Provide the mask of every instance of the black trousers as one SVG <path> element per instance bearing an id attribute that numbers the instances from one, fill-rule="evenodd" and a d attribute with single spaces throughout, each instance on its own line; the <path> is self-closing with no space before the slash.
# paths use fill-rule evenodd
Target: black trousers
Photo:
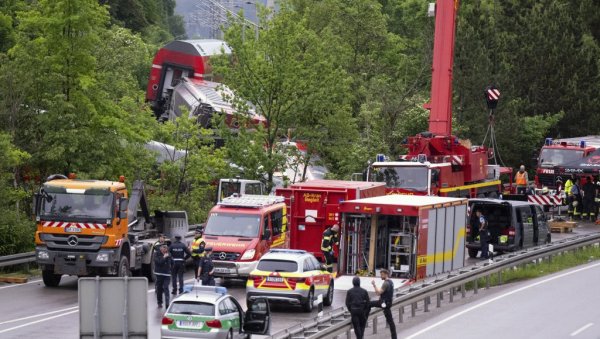
<path id="1" fill-rule="evenodd" d="M 365 314 L 365 310 L 352 310 L 351 313 L 351 320 L 354 330 L 357 339 L 361 339 L 364 337 L 364 333 L 366 325 L 367 315 Z"/>
<path id="2" fill-rule="evenodd" d="M 208 274 L 202 274 L 201 279 L 203 287 L 204 286 L 215 286 L 215 280 L 213 276 Z"/>
<path id="3" fill-rule="evenodd" d="M 332 273 L 333 271 L 333 263 L 334 257 L 332 253 L 333 252 L 323 251 L 321 252 L 323 253 L 325 260 L 325 265 L 327 268 L 328 272 Z"/>
<path id="4" fill-rule="evenodd" d="M 194 276 L 196 280 L 198 277 L 198 271 L 200 264 L 200 257 L 193 256 L 192 258 L 193 262 L 194 270 Z"/>
<path id="5" fill-rule="evenodd" d="M 172 291 L 175 295 L 178 289 L 178 281 L 179 283 L 179 293 L 183 293 L 183 284 L 184 268 L 185 266 L 183 261 L 175 261 L 173 265 L 172 272 L 173 281 L 172 282 Z"/>
<path id="6" fill-rule="evenodd" d="M 385 308 L 382 307 L 382 302 L 379 300 L 375 301 L 371 301 L 370 304 L 371 307 L 378 307 L 383 309 L 383 312 L 390 330 L 392 339 L 397 339 L 397 336 L 396 329 L 393 317 L 391 311 L 390 306 L 391 308 L 391 302 L 390 304 L 386 304 Z"/>
<path id="7" fill-rule="evenodd" d="M 170 298 L 169 289 L 170 280 L 170 276 L 167 276 L 156 274 L 155 291 L 157 298 L 157 302 L 159 306 L 163 304 L 163 296 L 164 294 L 165 306 L 169 305 Z"/>

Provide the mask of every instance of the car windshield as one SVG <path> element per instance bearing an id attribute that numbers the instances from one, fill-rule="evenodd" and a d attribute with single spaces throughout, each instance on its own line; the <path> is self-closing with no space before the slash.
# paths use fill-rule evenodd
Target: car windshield
<path id="1" fill-rule="evenodd" d="M 298 264 L 294 261 L 283 260 L 263 259 L 265 260 L 260 260 L 257 266 L 258 270 L 270 272 L 296 272 L 298 269 Z"/>
<path id="2" fill-rule="evenodd" d="M 389 167 L 376 167 L 372 173 L 370 180 L 378 182 L 385 182 L 387 188 L 399 188 L 414 191 L 427 191 L 428 187 L 428 169 L 424 166 L 391 166 Z"/>
<path id="3" fill-rule="evenodd" d="M 205 227 L 204 235 L 225 236 L 250 237 L 257 237 L 260 224 L 260 216 L 255 214 L 218 213 L 211 213 Z"/>
<path id="4" fill-rule="evenodd" d="M 168 313 L 175 314 L 197 315 L 206 316 L 215 316 L 215 308 L 213 304 L 200 302 L 186 301 L 174 301 L 169 308 Z"/>
<path id="5" fill-rule="evenodd" d="M 52 190 L 45 190 L 41 200 L 40 217 L 70 217 L 77 218 L 83 217 L 108 219 L 113 217 L 113 195 L 106 191 L 100 192 L 70 193 L 52 192 Z"/>
<path id="6" fill-rule="evenodd" d="M 562 165 L 575 160 L 583 158 L 583 151 L 578 151 L 570 149 L 558 149 L 546 148 L 541 151 L 539 159 L 540 165 L 542 167 L 550 167 Z"/>

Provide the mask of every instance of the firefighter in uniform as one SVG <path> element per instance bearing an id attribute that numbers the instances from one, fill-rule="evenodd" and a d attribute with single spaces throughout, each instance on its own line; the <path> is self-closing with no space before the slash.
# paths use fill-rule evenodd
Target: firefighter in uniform
<path id="1" fill-rule="evenodd" d="M 185 267 L 185 262 L 191 255 L 191 253 L 186 245 L 181 242 L 181 236 L 176 234 L 175 238 L 175 242 L 169 246 L 169 252 L 171 255 L 173 261 L 172 276 L 172 294 L 177 294 L 177 289 L 181 293 L 183 293 L 183 278 Z M 178 288 L 178 281 L 179 283 L 179 290 Z"/>
<path id="2" fill-rule="evenodd" d="M 572 176 L 570 177 L 569 177 L 565 183 L 564 189 L 565 191 L 566 203 L 568 206 L 568 214 L 571 219 L 573 216 L 573 196 L 571 192 L 571 189 L 574 183 L 574 177 Z"/>
<path id="3" fill-rule="evenodd" d="M 593 222 L 596 218 L 596 210 L 595 206 L 596 192 L 597 189 L 592 177 L 591 176 L 587 178 L 587 182 L 583 185 L 581 190 L 583 194 L 583 208 L 582 219 L 587 220 L 589 215 L 589 220 Z"/>
<path id="4" fill-rule="evenodd" d="M 204 256 L 204 249 L 206 244 L 202 238 L 202 228 L 198 227 L 195 231 L 195 235 L 190 247 L 191 255 L 193 261 L 195 278 L 196 280 L 198 277 L 198 271 L 200 264 L 201 260 Z"/>
<path id="5" fill-rule="evenodd" d="M 333 273 L 333 261 L 334 257 L 333 252 L 333 244 L 339 244 L 339 224 L 335 224 L 331 227 L 326 229 L 323 233 L 321 248 L 325 259 L 325 265 L 329 273 Z"/>

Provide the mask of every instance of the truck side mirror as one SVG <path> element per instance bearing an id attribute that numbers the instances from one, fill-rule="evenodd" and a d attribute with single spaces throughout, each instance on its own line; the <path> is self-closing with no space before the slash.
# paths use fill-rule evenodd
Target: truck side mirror
<path id="1" fill-rule="evenodd" d="M 38 215 L 39 209 L 40 193 L 34 193 L 33 200 L 33 215 L 36 216 Z"/>
<path id="2" fill-rule="evenodd" d="M 265 230 L 262 237 L 262 240 L 269 240 L 271 238 L 271 234 L 270 230 Z"/>
<path id="3" fill-rule="evenodd" d="M 119 211 L 118 215 L 120 219 L 124 219 L 127 217 L 128 203 L 128 199 L 126 198 L 120 198 L 119 203 Z"/>

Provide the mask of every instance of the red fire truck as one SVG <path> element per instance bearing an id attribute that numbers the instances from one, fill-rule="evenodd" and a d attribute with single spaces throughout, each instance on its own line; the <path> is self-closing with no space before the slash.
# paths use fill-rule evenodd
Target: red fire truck
<path id="1" fill-rule="evenodd" d="M 368 167 L 366 181 L 378 181 L 385 182 L 390 194 L 435 195 L 455 197 L 497 197 L 502 189 L 499 179 L 500 167 L 488 164 L 488 157 L 492 151 L 483 146 L 475 146 L 452 135 L 452 77 L 455 31 L 455 20 L 459 2 L 452 0 L 437 0 L 435 7 L 435 25 L 431 93 L 431 101 L 424 106 L 430 110 L 429 131 L 408 138 L 406 146 L 409 151 L 407 155 L 400 157 L 402 161 L 392 162 L 385 161 L 384 156 L 379 155 L 377 161 Z"/>
<path id="2" fill-rule="evenodd" d="M 546 138 L 544 144 L 541 149 L 537 162 L 535 181 L 536 187 L 540 189 L 544 187 L 551 189 L 556 189 L 556 179 L 559 174 L 555 169 L 566 164 L 583 158 L 589 155 L 600 147 L 600 136 L 592 135 L 580 137 L 558 139 Z M 565 177 L 562 182 L 566 181 Z"/>
<path id="3" fill-rule="evenodd" d="M 325 180 L 314 180 L 306 182 L 294 184 L 287 188 L 277 188 L 274 194 L 284 197 L 288 212 L 290 228 L 290 249 L 302 249 L 310 252 L 322 259 L 322 254 L 320 249 L 322 234 L 326 228 L 340 222 L 339 209 L 340 204 L 345 201 L 385 195 L 385 187 L 383 183 L 374 183 L 355 181 Z"/>

